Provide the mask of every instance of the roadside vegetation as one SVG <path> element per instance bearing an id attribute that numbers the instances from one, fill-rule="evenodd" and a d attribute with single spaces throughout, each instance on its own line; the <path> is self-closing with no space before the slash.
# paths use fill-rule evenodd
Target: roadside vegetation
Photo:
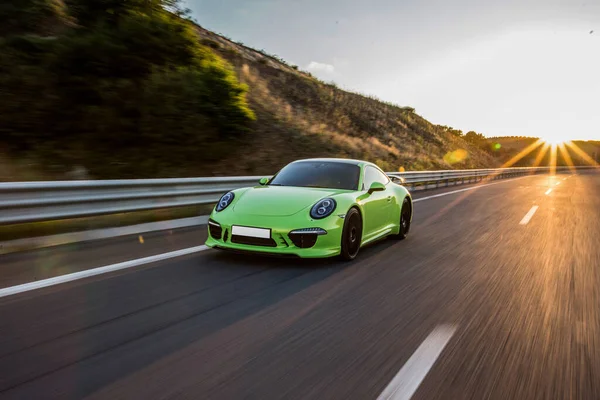
<path id="1" fill-rule="evenodd" d="M 226 151 L 230 141 L 247 133 L 250 125 L 255 118 L 246 101 L 247 87 L 239 83 L 231 66 L 211 50 L 200 44 L 193 27 L 175 0 L 65 0 L 14 0 L 0 7 L 0 17 L 3 22 L 0 43 L 0 144 L 11 159 L 34 158 L 52 172 L 61 173 L 82 165 L 94 178 L 174 176 L 185 168 L 198 171 L 208 162 L 220 159 Z"/>
<path id="2" fill-rule="evenodd" d="M 6 0 L 0 6 L 0 144 L 0 180 L 136 178 L 270 174 L 292 160 L 310 157 L 344 157 L 365 159 L 374 162 L 387 171 L 495 167 L 510 159 L 510 146 L 496 146 L 480 134 L 432 124 L 417 114 L 414 108 L 383 102 L 376 98 L 342 90 L 332 83 L 326 83 L 264 50 L 255 50 L 202 28 L 188 19 L 189 10 L 182 10 L 179 0 Z"/>
<path id="3" fill-rule="evenodd" d="M 277 56 L 252 49 L 201 27 L 196 27 L 200 40 L 231 63 L 237 72 L 239 80 L 249 87 L 248 102 L 258 118 L 252 129 L 252 134 L 244 137 L 241 153 L 235 152 L 212 166 L 213 173 L 217 175 L 230 174 L 233 168 L 241 174 L 269 174 L 292 160 L 309 157 L 344 157 L 364 159 L 374 162 L 387 171 L 484 167 L 493 165 L 495 160 L 487 153 L 419 116 L 414 108 L 381 101 L 374 97 L 339 89 L 334 83 L 325 83 L 294 65 L 287 64 Z M 447 157 L 457 150 L 461 150 L 461 157 Z"/>

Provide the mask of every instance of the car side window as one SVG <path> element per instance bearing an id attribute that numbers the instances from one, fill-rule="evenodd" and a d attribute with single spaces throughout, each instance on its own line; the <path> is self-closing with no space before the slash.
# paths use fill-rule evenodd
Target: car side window
<path id="1" fill-rule="evenodd" d="M 389 178 L 379 170 L 375 168 L 370 166 L 366 166 L 365 171 L 363 182 L 363 190 L 367 190 L 373 182 L 379 182 L 385 185 L 389 182 Z"/>

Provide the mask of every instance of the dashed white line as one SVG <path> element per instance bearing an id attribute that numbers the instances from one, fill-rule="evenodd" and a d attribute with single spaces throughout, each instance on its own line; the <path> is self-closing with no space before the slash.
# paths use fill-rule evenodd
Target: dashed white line
<path id="1" fill-rule="evenodd" d="M 0 298 L 3 297 L 25 292 L 64 283 L 116 271 L 151 263 L 191 254 L 209 249 L 207 246 L 202 245 L 194 247 L 179 250 L 124 262 L 64 275 L 38 281 L 0 289 Z"/>
<path id="2" fill-rule="evenodd" d="M 528 224 L 531 219 L 539 207 L 540 206 L 534 205 L 523 218 L 520 222 L 520 225 L 524 225 Z"/>
<path id="3" fill-rule="evenodd" d="M 376 400 L 409 400 L 413 395 L 449 341 L 456 331 L 456 326 L 450 325 L 442 325 L 435 328 L 424 341 L 392 380 Z"/>
<path id="4" fill-rule="evenodd" d="M 545 193 L 545 195 L 549 195 L 552 191 L 552 188 L 549 188 Z"/>
<path id="5" fill-rule="evenodd" d="M 557 187 L 560 183 L 561 182 L 556 182 L 555 186 L 556 185 Z"/>

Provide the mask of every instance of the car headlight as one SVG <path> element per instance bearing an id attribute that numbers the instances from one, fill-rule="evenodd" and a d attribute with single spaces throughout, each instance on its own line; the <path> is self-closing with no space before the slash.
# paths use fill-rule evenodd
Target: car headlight
<path id="1" fill-rule="evenodd" d="M 234 193 L 232 192 L 228 192 L 221 197 L 216 206 L 215 210 L 218 212 L 222 211 L 230 205 L 234 198 Z"/>
<path id="2" fill-rule="evenodd" d="M 325 198 L 316 203 L 311 209 L 310 216 L 314 219 L 321 219 L 326 217 L 332 214 L 336 207 L 336 203 L 334 199 L 330 198 Z"/>

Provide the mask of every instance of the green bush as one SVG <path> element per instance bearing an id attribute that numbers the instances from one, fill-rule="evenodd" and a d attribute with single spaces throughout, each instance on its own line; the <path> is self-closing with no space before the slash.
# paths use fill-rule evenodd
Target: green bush
<path id="1" fill-rule="evenodd" d="M 47 70 L 43 62 L 37 63 L 37 61 L 46 59 L 53 46 L 51 41 L 30 37 L 12 37 L 0 41 L 0 141 L 15 150 L 28 151 L 48 137 L 48 123 L 53 117 L 54 107 L 53 103 L 56 99 L 53 82 L 48 76 Z"/>
<path id="2" fill-rule="evenodd" d="M 189 22 L 168 10 L 177 12 L 177 2 L 158 0 L 71 0 L 66 3 L 77 20 L 79 27 L 69 29 L 56 38 L 49 39 L 32 36 L 12 36 L 0 40 L 0 141 L 16 152 L 32 152 L 42 158 L 65 166 L 84 165 L 95 177 L 156 176 L 214 159 L 228 147 L 228 142 L 245 132 L 255 116 L 246 103 L 247 87 L 239 83 L 231 66 L 199 42 Z"/>

